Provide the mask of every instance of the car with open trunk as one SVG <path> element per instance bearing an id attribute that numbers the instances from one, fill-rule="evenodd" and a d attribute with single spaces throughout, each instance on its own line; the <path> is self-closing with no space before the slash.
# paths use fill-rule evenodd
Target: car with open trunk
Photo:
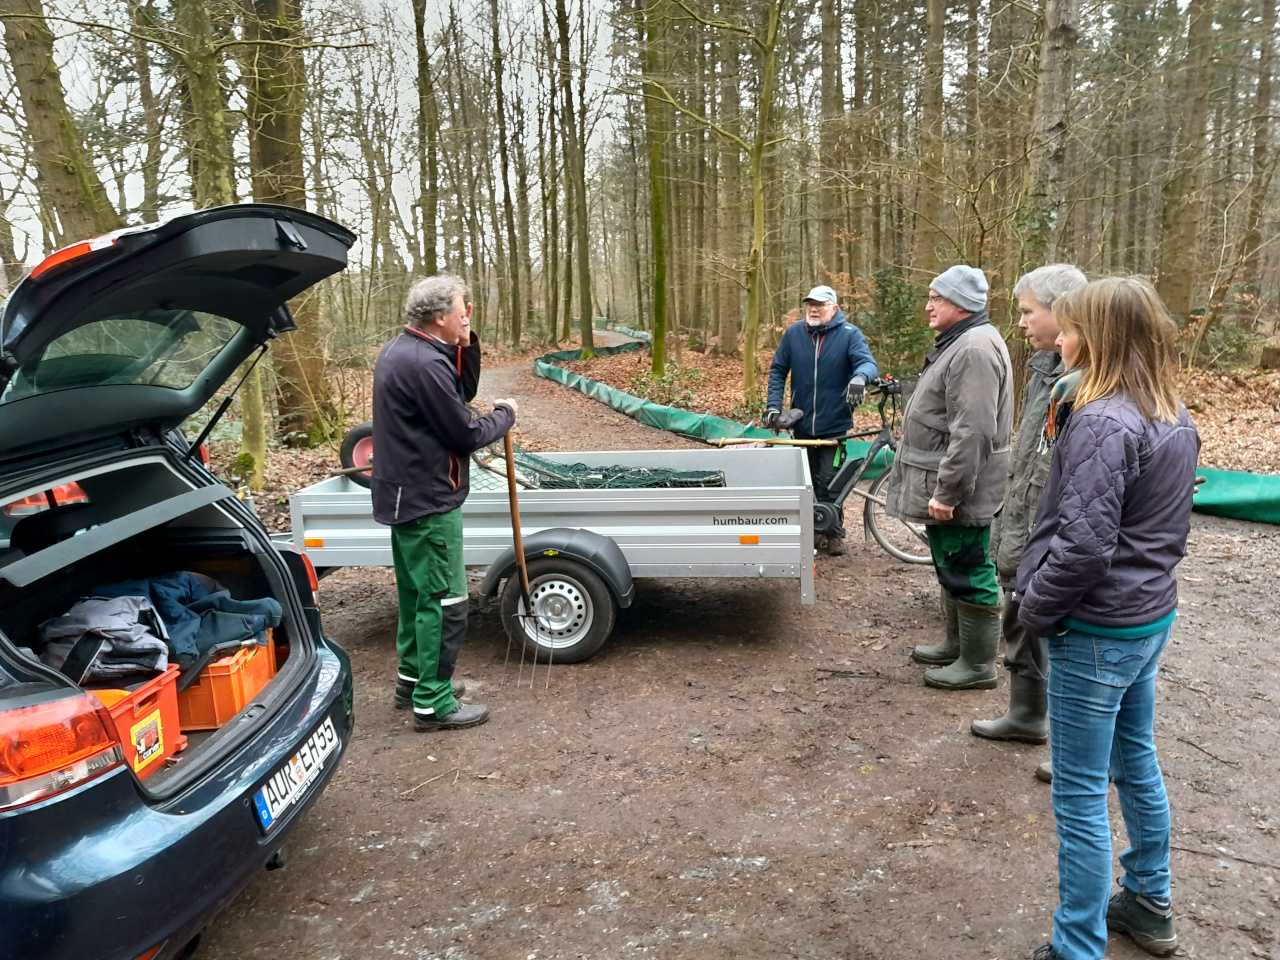
<path id="1" fill-rule="evenodd" d="M 178 429 L 294 324 L 287 302 L 345 266 L 354 235 L 340 225 L 300 210 L 260 203 L 208 209 L 84 241 L 50 256 L 15 288 L 0 312 L 0 916 L 0 956 L 39 960 L 167 960 L 190 955 L 209 921 L 262 869 L 283 864 L 283 842 L 332 777 L 352 732 L 352 680 L 348 658 L 322 631 L 314 570 L 303 552 L 272 540 L 249 506 L 209 471 L 201 450 Z M 174 581 L 206 589 L 193 623 L 251 633 L 184 659 L 170 651 L 158 672 L 103 677 L 103 669 L 134 669 L 121 646 L 102 644 L 103 623 L 81 627 L 60 667 L 49 654 L 50 624 L 64 624 L 84 598 L 151 591 L 160 617 L 146 635 L 178 640 L 164 607 Z M 200 684 L 221 685 L 200 698 Z"/>

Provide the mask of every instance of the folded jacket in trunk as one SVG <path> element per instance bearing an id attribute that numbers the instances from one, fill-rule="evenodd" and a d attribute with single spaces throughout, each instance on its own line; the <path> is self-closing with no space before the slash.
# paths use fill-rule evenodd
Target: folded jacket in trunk
<path id="1" fill-rule="evenodd" d="M 67 614 L 44 622 L 37 628 L 42 643 L 41 661 L 61 671 L 78 684 L 98 680 L 112 680 L 144 672 L 159 673 L 167 667 L 169 650 L 165 626 L 151 602 L 144 596 L 121 596 L 112 598 L 90 597 L 77 602 Z"/>

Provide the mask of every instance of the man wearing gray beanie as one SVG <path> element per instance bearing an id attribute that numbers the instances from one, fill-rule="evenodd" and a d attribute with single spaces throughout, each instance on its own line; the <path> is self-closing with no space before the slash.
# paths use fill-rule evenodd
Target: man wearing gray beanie
<path id="1" fill-rule="evenodd" d="M 1012 371 L 1005 341 L 991 323 L 986 310 L 988 285 L 981 269 L 956 264 L 931 281 L 926 312 L 937 336 L 918 383 L 903 412 L 903 425 L 886 496 L 886 512 L 909 523 L 925 525 L 946 616 L 946 636 L 942 643 L 915 647 L 912 659 L 937 666 L 925 672 L 925 684 L 942 689 L 990 689 L 997 686 L 995 663 L 1000 636 L 1000 590 L 990 548 L 990 525 L 1003 497 L 1009 462 L 1013 412 Z"/>

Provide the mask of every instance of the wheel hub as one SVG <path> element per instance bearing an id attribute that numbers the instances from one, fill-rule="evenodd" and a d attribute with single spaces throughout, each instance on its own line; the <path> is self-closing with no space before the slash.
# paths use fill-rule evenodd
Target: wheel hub
<path id="1" fill-rule="evenodd" d="M 534 618 L 525 618 L 524 625 L 526 633 L 540 644 L 560 647 L 574 644 L 587 633 L 593 621 L 593 613 L 590 597 L 576 584 L 558 576 L 537 580 L 531 585 L 530 594 Z"/>

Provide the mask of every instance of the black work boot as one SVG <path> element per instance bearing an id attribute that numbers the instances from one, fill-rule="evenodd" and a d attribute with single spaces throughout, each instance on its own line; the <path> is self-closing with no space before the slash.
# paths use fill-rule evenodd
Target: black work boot
<path id="1" fill-rule="evenodd" d="M 933 645 L 917 645 L 910 656 L 917 662 L 927 664 L 951 664 L 959 655 L 959 631 L 956 601 L 945 588 L 941 588 L 941 597 L 946 625 L 946 637 L 942 643 Z"/>
<path id="2" fill-rule="evenodd" d="M 997 686 L 995 664 L 1001 632 L 1000 608 L 955 601 L 959 638 L 959 657 L 950 665 L 929 670 L 925 674 L 925 685 L 948 690 L 992 689 Z"/>
<path id="3" fill-rule="evenodd" d="M 419 732 L 430 732 L 444 730 L 460 729 L 481 725 L 489 719 L 489 712 L 487 706 L 480 704 L 459 704 L 454 711 L 442 717 L 431 714 L 421 714 L 415 711 L 414 720 L 414 731 Z"/>
<path id="4" fill-rule="evenodd" d="M 1110 898 L 1106 919 L 1107 928 L 1127 934 L 1145 951 L 1156 956 L 1168 956 L 1176 950 L 1177 940 L 1172 921 L 1172 912 L 1168 904 L 1158 904 L 1125 888 Z"/>
<path id="5" fill-rule="evenodd" d="M 394 709 L 408 709 L 412 704 L 412 693 L 417 682 L 398 675 L 394 696 Z M 455 679 L 452 683 L 452 690 L 455 698 L 460 698 L 465 695 L 466 687 L 463 681 Z"/>
<path id="6" fill-rule="evenodd" d="M 1011 673 L 1009 706 L 1005 715 L 998 719 L 989 721 L 977 720 L 971 724 L 971 733 L 981 738 L 1039 744 L 1044 744 L 1048 741 L 1047 717 L 1047 679 L 1026 677 L 1017 673 Z"/>
<path id="7" fill-rule="evenodd" d="M 1040 781 L 1046 783 L 1052 783 L 1053 777 L 1052 764 L 1050 760 L 1038 765 L 1034 773 L 1035 778 Z"/>
<path id="8" fill-rule="evenodd" d="M 1029 956 L 1029 960 L 1064 960 L 1053 948 L 1051 944 L 1046 944 L 1034 950 Z"/>
<path id="9" fill-rule="evenodd" d="M 826 551 L 829 556 L 836 557 L 844 555 L 846 552 L 844 541 L 841 537 L 831 537 L 827 539 Z"/>

